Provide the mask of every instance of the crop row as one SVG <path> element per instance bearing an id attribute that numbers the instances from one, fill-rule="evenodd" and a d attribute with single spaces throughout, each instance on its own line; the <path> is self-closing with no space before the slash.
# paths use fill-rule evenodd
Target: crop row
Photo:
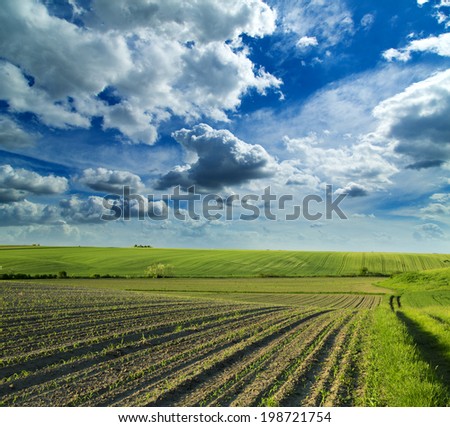
<path id="1" fill-rule="evenodd" d="M 282 294 L 260 293 L 248 293 L 246 294 L 237 294 L 221 295 L 220 298 L 224 300 L 230 300 L 242 302 L 252 302 L 283 306 L 302 307 L 314 307 L 338 309 L 349 308 L 347 309 L 365 308 L 369 309 L 377 307 L 381 302 L 381 296 L 375 295 L 338 294 Z"/>
<path id="2" fill-rule="evenodd" d="M 7 311 L 7 321 L 0 337 L 5 344 L 0 372 L 0 404 L 10 406 L 140 406 L 247 405 L 348 403 L 352 400 L 360 330 L 368 308 L 377 304 L 377 297 L 352 295 L 288 295 L 303 301 L 298 307 L 278 301 L 270 304 L 270 294 L 262 305 L 250 300 L 246 302 L 160 296 L 148 293 L 112 292 L 56 286 L 9 284 L 0 288 Z M 31 310 L 27 315 L 27 301 Z"/>

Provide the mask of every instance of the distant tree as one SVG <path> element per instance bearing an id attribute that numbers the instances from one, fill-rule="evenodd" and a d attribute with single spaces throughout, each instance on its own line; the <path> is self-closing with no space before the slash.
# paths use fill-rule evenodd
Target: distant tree
<path id="1" fill-rule="evenodd" d="M 360 273 L 361 276 L 367 276 L 369 273 L 368 267 L 365 266 L 361 268 Z"/>
<path id="2" fill-rule="evenodd" d="M 67 278 L 68 276 L 67 272 L 65 271 L 60 271 L 58 274 L 58 278 Z"/>
<path id="3" fill-rule="evenodd" d="M 157 263 L 159 264 L 154 264 L 149 266 L 145 271 L 146 276 L 153 278 L 162 278 L 167 277 L 173 274 L 173 266 L 172 266 L 168 264 Z"/>

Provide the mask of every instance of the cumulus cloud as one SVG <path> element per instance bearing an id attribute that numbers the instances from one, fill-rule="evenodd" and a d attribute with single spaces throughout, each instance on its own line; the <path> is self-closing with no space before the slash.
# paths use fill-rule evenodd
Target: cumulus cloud
<path id="1" fill-rule="evenodd" d="M 10 165 L 4 165 L 0 167 L 0 203 L 8 203 L 23 200 L 30 195 L 51 195 L 65 192 L 68 188 L 68 180 L 63 177 L 57 177 L 53 175 L 46 176 L 42 176 L 35 172 L 29 171 L 25 169 L 15 169 Z"/>
<path id="2" fill-rule="evenodd" d="M 311 47 L 318 46 L 318 42 L 316 37 L 314 37 L 302 36 L 297 43 L 297 47 L 298 47 L 301 49 L 305 49 Z"/>
<path id="3" fill-rule="evenodd" d="M 21 128 L 15 121 L 5 116 L 0 116 L 0 147 L 8 149 L 14 149 L 28 147 L 34 144 L 36 136 L 28 133 Z"/>
<path id="4" fill-rule="evenodd" d="M 153 144 L 157 138 L 159 124 L 173 115 L 188 118 L 205 116 L 222 120 L 227 119 L 227 112 L 238 107 L 243 96 L 253 89 L 264 95 L 267 89 L 280 86 L 281 81 L 257 66 L 249 58 L 249 52 L 239 36 L 261 37 L 275 31 L 276 13 L 261 0 L 235 0 L 224 2 L 212 0 L 170 0 L 156 3 L 143 0 L 134 2 L 94 0 L 86 10 L 71 1 L 76 19 L 70 22 L 62 16 L 57 16 L 57 7 L 50 13 L 49 6 L 32 0 L 17 1 L 5 0 L 0 11 L 0 47 L 2 54 L 0 98 L 7 101 L 12 112 L 33 112 L 45 124 L 52 127 L 89 127 L 93 116 L 102 116 L 104 129 L 117 129 L 127 142 Z M 113 103 L 102 97 L 106 90 L 115 91 L 117 102 Z"/>
<path id="5" fill-rule="evenodd" d="M 374 110 L 375 117 L 379 119 L 380 123 L 377 133 L 382 136 L 394 139 L 397 143 L 395 151 L 409 157 L 413 162 L 408 168 L 417 169 L 440 166 L 450 159 L 450 96 L 450 68 L 410 86 L 400 93 L 380 103 Z"/>
<path id="6" fill-rule="evenodd" d="M 26 200 L 4 204 L 0 204 L 0 226 L 6 227 L 9 226 L 20 226 L 34 224 L 48 224 L 58 220 L 58 209 L 52 206 L 34 203 Z"/>
<path id="7" fill-rule="evenodd" d="M 423 52 L 434 53 L 440 56 L 450 56 L 450 33 L 443 33 L 438 36 L 434 36 L 422 39 L 413 40 L 404 48 L 398 49 L 390 48 L 382 54 L 384 58 L 389 61 L 397 60 L 405 62 L 410 60 L 413 52 Z"/>
<path id="8" fill-rule="evenodd" d="M 320 141 L 310 136 L 303 138 L 294 138 L 284 137 L 284 143 L 288 151 L 294 153 L 298 156 L 303 172 L 313 176 L 317 176 L 324 181 L 336 183 L 340 185 L 348 185 L 349 180 L 359 182 L 359 184 L 353 184 L 348 190 L 355 195 L 363 191 L 383 189 L 391 183 L 390 177 L 398 172 L 397 168 L 386 159 L 387 150 L 368 141 L 361 140 L 353 145 L 336 148 L 329 148 L 321 146 Z"/>
<path id="9" fill-rule="evenodd" d="M 173 133 L 173 137 L 186 150 L 190 160 L 186 165 L 178 166 L 160 179 L 157 185 L 158 189 L 162 189 L 179 185 L 185 188 L 194 185 L 201 189 L 217 190 L 229 185 L 241 184 L 256 179 L 272 176 L 276 171 L 278 166 L 274 158 L 270 156 L 262 146 L 249 144 L 242 141 L 227 130 L 216 130 L 205 124 L 201 124 L 189 129 L 183 129 Z"/>
<path id="10" fill-rule="evenodd" d="M 83 175 L 79 178 L 79 182 L 85 185 L 95 191 L 113 193 L 122 193 L 124 186 L 128 186 L 134 191 L 140 191 L 145 187 L 140 177 L 137 175 L 127 171 L 109 170 L 101 167 L 95 169 L 91 168 L 83 170 Z"/>
<path id="11" fill-rule="evenodd" d="M 102 223 L 101 217 L 105 210 L 103 206 L 103 198 L 96 196 L 90 196 L 86 199 L 81 199 L 77 196 L 73 196 L 69 199 L 61 200 L 59 204 L 61 217 L 68 223 L 83 224 Z"/>
<path id="12" fill-rule="evenodd" d="M 433 223 L 427 223 L 419 226 L 416 226 L 413 235 L 415 239 L 420 240 L 438 240 L 443 239 L 446 237 L 444 232 L 441 227 Z"/>
<path id="13" fill-rule="evenodd" d="M 71 111 L 71 107 L 66 100 L 60 103 L 54 102 L 45 90 L 30 85 L 28 81 L 22 72 L 17 66 L 5 61 L 0 61 L 0 80 L 2 83 L 0 86 L 0 99 L 4 100 L 8 102 L 10 111 L 19 113 L 28 112 L 36 114 L 44 124 L 55 127 L 64 128 L 71 126 L 86 128 L 90 126 L 90 121 L 85 115 Z"/>
<path id="14" fill-rule="evenodd" d="M 351 182 L 344 187 L 345 188 L 341 188 L 335 191 L 335 194 L 339 195 L 342 194 L 346 194 L 350 197 L 363 197 L 368 195 L 369 193 L 365 187 L 359 184 L 352 182 Z"/>
<path id="15" fill-rule="evenodd" d="M 301 187 L 307 191 L 317 191 L 320 187 L 321 181 L 317 176 L 312 174 L 306 173 L 302 170 L 302 162 L 295 160 L 285 161 L 280 164 L 282 171 L 282 173 L 287 174 L 288 178 L 285 182 L 285 185 L 292 186 L 296 186 Z"/>

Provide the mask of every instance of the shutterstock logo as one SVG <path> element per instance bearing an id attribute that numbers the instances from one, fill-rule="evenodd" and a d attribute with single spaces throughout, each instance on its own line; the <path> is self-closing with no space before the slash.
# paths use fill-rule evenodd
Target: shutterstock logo
<path id="1" fill-rule="evenodd" d="M 305 195 L 298 204 L 294 203 L 294 195 L 290 194 L 277 195 L 272 193 L 270 186 L 266 187 L 262 194 L 233 194 L 225 197 L 217 194 L 201 194 L 196 192 L 195 186 L 190 187 L 183 193 L 180 186 L 174 187 L 172 194 L 163 194 L 157 198 L 153 195 L 144 196 L 132 193 L 130 187 L 125 186 L 121 195 L 113 194 L 104 196 L 103 201 L 104 212 L 100 218 L 105 221 L 128 220 L 135 218 L 142 220 L 150 219 L 156 221 L 166 220 L 172 218 L 182 221 L 204 219 L 208 220 L 245 221 L 254 221 L 262 218 L 272 221 L 295 221 L 301 219 L 309 221 L 328 220 L 335 218 L 346 220 L 347 216 L 339 206 L 346 197 L 346 193 L 335 195 L 331 185 L 327 185 L 323 195 L 315 194 Z"/>

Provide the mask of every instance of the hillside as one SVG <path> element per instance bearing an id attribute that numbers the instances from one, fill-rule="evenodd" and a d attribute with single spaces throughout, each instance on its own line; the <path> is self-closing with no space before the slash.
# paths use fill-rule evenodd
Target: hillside
<path id="1" fill-rule="evenodd" d="M 44 274 L 66 271 L 69 276 L 88 277 L 96 275 L 144 276 L 147 266 L 160 263 L 171 266 L 171 275 L 177 277 L 281 277 L 324 276 L 389 275 L 394 273 L 409 272 L 442 268 L 449 265 L 450 255 L 440 254 L 426 254 L 327 252 L 248 250 L 202 250 L 180 249 L 128 248 L 71 247 L 5 247 L 0 247 L 0 273 L 6 274 L 11 273 Z"/>

